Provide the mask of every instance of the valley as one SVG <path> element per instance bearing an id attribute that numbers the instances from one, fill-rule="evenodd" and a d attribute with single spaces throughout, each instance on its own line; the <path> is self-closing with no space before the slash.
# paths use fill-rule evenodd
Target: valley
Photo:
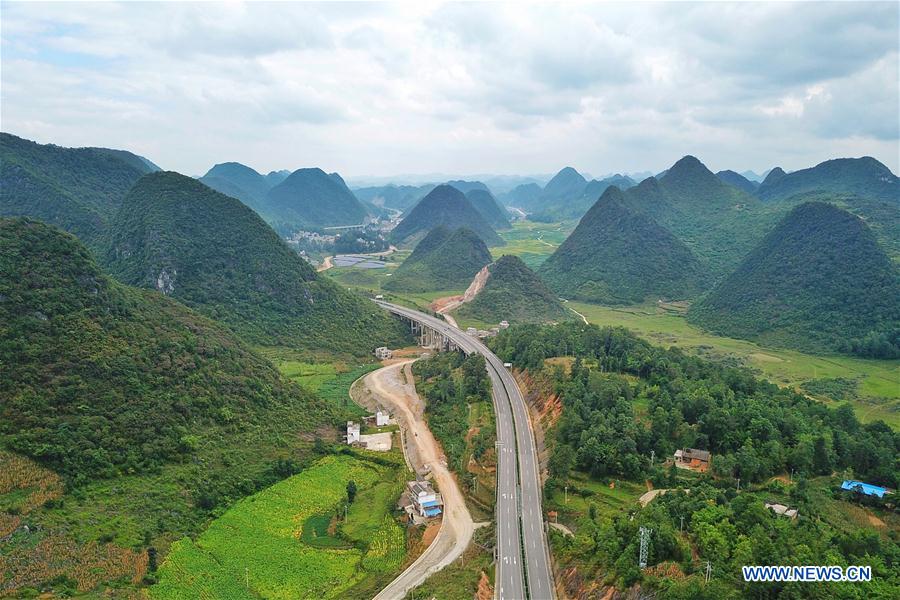
<path id="1" fill-rule="evenodd" d="M 38 3 L 2 0 L 0 174 L 0 599 L 178 600 L 896 600 L 900 591 L 900 2 L 427 3 Z"/>

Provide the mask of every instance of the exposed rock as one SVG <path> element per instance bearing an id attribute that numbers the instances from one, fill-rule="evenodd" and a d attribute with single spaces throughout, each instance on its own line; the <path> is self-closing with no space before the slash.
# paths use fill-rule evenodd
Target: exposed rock
<path id="1" fill-rule="evenodd" d="M 177 275 L 177 270 L 173 268 L 171 274 L 168 272 L 168 268 L 163 268 L 157 278 L 156 289 L 165 295 L 169 295 L 175 290 L 175 279 Z"/>

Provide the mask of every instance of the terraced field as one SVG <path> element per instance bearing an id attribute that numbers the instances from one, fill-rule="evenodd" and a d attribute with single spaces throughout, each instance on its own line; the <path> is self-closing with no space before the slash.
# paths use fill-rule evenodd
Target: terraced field
<path id="1" fill-rule="evenodd" d="M 390 515 L 390 504 L 395 497 L 383 482 L 398 482 L 402 463 L 382 465 L 354 455 L 332 455 L 321 459 L 308 469 L 239 502 L 214 521 L 195 541 L 188 538 L 176 542 L 159 570 L 159 581 L 151 590 L 151 597 L 157 599 L 186 598 L 353 598 L 352 588 L 369 577 L 397 571 L 406 556 L 405 530 Z M 344 544 L 303 543 L 309 532 L 302 531 L 305 524 L 316 527 L 316 535 L 326 532 L 322 539 L 339 535 Z M 352 479 L 361 490 L 345 522 L 343 518 L 347 484 Z M 369 505 L 370 510 L 363 510 L 367 495 L 383 500 L 380 506 Z"/>

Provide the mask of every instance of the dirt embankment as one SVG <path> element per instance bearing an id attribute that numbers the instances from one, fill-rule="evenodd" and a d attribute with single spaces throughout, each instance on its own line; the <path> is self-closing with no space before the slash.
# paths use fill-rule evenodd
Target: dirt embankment
<path id="1" fill-rule="evenodd" d="M 465 294 L 439 298 L 433 301 L 429 307 L 438 314 L 445 314 L 474 299 L 483 288 L 490 276 L 490 272 L 488 266 L 484 266 L 476 275 L 464 293 Z"/>

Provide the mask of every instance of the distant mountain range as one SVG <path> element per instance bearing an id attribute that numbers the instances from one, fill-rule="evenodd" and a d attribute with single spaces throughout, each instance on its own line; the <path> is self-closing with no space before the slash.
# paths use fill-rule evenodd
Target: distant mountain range
<path id="1" fill-rule="evenodd" d="M 504 255 L 488 268 L 489 275 L 483 287 L 471 301 L 462 305 L 456 312 L 456 317 L 472 319 L 491 324 L 506 320 L 511 323 L 528 323 L 571 320 L 574 314 L 565 309 L 555 293 L 550 291 L 541 279 L 516 256 Z"/>
<path id="2" fill-rule="evenodd" d="M 227 324 L 246 339 L 260 345 L 283 345 L 312 351 L 325 349 L 354 355 L 371 351 L 371 344 L 386 344 L 403 338 L 396 322 L 365 300 L 352 295 L 325 278 L 319 277 L 308 263 L 290 249 L 255 212 L 237 200 L 208 188 L 197 180 L 169 171 L 146 175 L 130 190 L 113 224 L 105 260 L 112 274 L 125 283 L 155 289 Z"/>
<path id="3" fill-rule="evenodd" d="M 448 227 L 441 225 L 430 230 L 426 236 L 418 243 L 413 251 L 382 287 L 386 290 L 395 291 L 423 292 L 428 291 L 465 289 L 480 270 L 492 261 L 490 252 L 482 239 L 470 229 L 460 228 L 451 231 Z"/>
<path id="4" fill-rule="evenodd" d="M 686 245 L 647 215 L 629 208 L 625 196 L 617 187 L 610 187 L 581 220 L 574 231 L 540 268 L 539 273 L 549 287 L 565 298 L 612 304 L 640 303 L 648 298 L 687 299 L 697 296 L 703 290 L 704 268 Z"/>
<path id="5" fill-rule="evenodd" d="M 487 221 L 460 190 L 452 186 L 444 184 L 435 188 L 414 206 L 391 233 L 394 244 L 411 245 L 421 239 L 432 229 L 440 225 L 453 229 L 462 227 L 470 229 L 489 246 L 504 245 L 503 241 L 491 227 Z"/>
<path id="6" fill-rule="evenodd" d="M 767 345 L 792 347 L 811 352 L 845 351 L 854 345 L 865 346 L 863 340 L 886 345 L 885 352 L 900 357 L 900 272 L 879 246 L 872 232 L 862 219 L 830 204 L 817 202 L 798 205 L 760 243 L 708 296 L 692 306 L 688 316 L 691 321 L 717 333 L 734 337 L 752 339 Z M 891 339 L 898 345 L 891 351 Z"/>
<path id="7" fill-rule="evenodd" d="M 728 170 L 716 172 L 716 176 L 722 181 L 744 192 L 754 194 L 759 186 L 759 182 L 753 181 L 734 171 Z"/>
<path id="8" fill-rule="evenodd" d="M 761 199 L 768 202 L 784 200 L 796 195 L 812 192 L 842 194 L 849 194 L 872 199 L 896 202 L 900 207 L 900 180 L 883 164 L 870 156 L 860 158 L 843 158 L 826 161 L 813 167 L 786 174 L 780 168 L 773 170 L 759 187 L 757 194 Z"/>

